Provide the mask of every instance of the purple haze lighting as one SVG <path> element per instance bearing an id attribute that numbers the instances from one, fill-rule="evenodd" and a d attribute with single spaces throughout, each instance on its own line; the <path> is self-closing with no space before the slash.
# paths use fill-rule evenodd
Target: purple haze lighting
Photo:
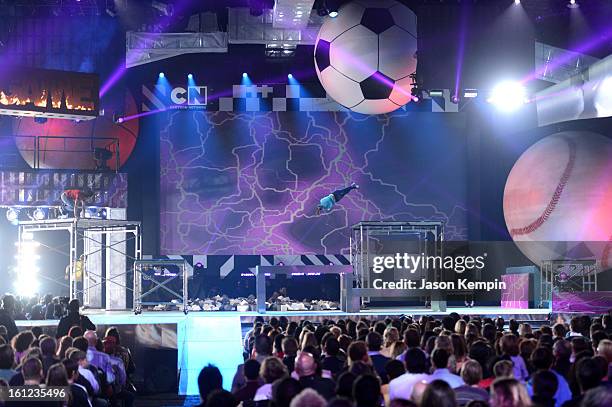
<path id="1" fill-rule="evenodd" d="M 464 57 L 465 43 L 468 21 L 468 9 L 466 5 L 464 5 L 462 10 L 461 21 L 459 36 L 459 41 L 457 55 L 457 65 L 455 78 L 455 82 L 454 95 L 458 95 L 459 93 L 460 82 L 462 74 L 462 69 Z"/>
<path id="2" fill-rule="evenodd" d="M 99 97 L 102 97 L 114 86 L 124 74 L 126 71 L 125 63 L 121 63 L 117 68 L 111 75 L 108 80 L 104 83 L 100 89 Z"/>

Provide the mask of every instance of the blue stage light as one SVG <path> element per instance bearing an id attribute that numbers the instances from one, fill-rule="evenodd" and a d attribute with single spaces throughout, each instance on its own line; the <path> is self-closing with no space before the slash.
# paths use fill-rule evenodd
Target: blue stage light
<path id="1" fill-rule="evenodd" d="M 165 76 L 166 75 L 162 72 L 160 72 L 159 75 L 160 78 L 164 78 Z"/>
<path id="2" fill-rule="evenodd" d="M 249 77 L 248 76 L 248 75 L 245 71 L 243 74 L 242 72 L 242 77 L 245 78 Z"/>
<path id="3" fill-rule="evenodd" d="M 188 74 L 188 79 L 193 79 L 193 74 L 189 73 L 191 74 Z"/>
<path id="4" fill-rule="evenodd" d="M 294 76 L 290 73 L 286 76 L 290 79 L 294 78 L 292 77 Z"/>

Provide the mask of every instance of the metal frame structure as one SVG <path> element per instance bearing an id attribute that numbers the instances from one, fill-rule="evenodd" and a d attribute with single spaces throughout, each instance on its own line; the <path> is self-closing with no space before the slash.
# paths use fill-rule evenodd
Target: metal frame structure
<path id="1" fill-rule="evenodd" d="M 358 223 L 352 227 L 350 242 L 350 257 L 354 270 L 356 282 L 360 285 L 353 290 L 353 295 L 361 298 L 361 305 L 365 306 L 374 295 L 379 296 L 384 295 L 390 297 L 405 296 L 405 294 L 394 290 L 378 290 L 371 287 L 369 267 L 372 263 L 370 257 L 372 250 L 370 243 L 371 237 L 380 236 L 397 236 L 417 234 L 420 242 L 426 243 L 427 234 L 431 233 L 434 238 L 435 255 L 442 255 L 442 243 L 444 239 L 444 227 L 442 222 L 436 221 L 393 221 L 387 222 L 370 221 Z M 446 310 L 446 300 L 437 297 L 431 299 L 432 311 Z M 433 277 L 437 282 L 442 278 L 441 270 L 435 268 Z"/>
<path id="2" fill-rule="evenodd" d="M 578 275 L 582 278 L 581 283 L 582 292 L 588 292 L 597 291 L 597 279 L 598 269 L 596 260 L 553 260 L 543 261 L 541 266 L 542 280 L 539 288 L 540 290 L 541 305 L 547 303 L 552 304 L 552 295 L 555 288 L 554 277 L 563 270 L 568 270 L 570 273 L 569 278 L 574 277 Z"/>
<path id="3" fill-rule="evenodd" d="M 127 269 L 122 273 L 114 273 L 112 277 L 108 279 L 108 269 L 106 275 L 91 273 L 84 273 L 83 289 L 79 290 L 77 275 L 77 263 L 80 258 L 103 252 L 112 251 L 135 261 L 142 257 L 142 245 L 141 226 L 140 222 L 120 220 L 86 219 L 72 219 L 56 219 L 37 221 L 26 221 L 18 223 L 18 248 L 22 245 L 24 233 L 34 233 L 44 231 L 67 231 L 69 235 L 69 287 L 70 298 L 78 298 L 86 304 L 90 294 L 90 290 L 98 286 L 103 285 L 108 288 L 111 283 L 130 290 L 127 283 L 124 285 L 114 281 L 117 277 L 127 275 Z M 127 245 L 125 251 L 121 251 L 114 246 L 124 243 L 134 239 L 134 246 L 133 255 L 127 252 Z M 116 234 L 124 235 L 125 239 L 108 244 L 106 239 L 101 238 Z M 95 243 L 98 247 L 91 251 L 87 251 L 87 241 Z M 101 282 L 92 284 L 89 280 L 90 275 L 99 278 Z"/>
<path id="4" fill-rule="evenodd" d="M 188 314 L 188 275 L 186 261 L 182 259 L 171 260 L 161 259 L 154 259 L 150 260 L 138 260 L 134 262 L 133 269 L 134 273 L 133 302 L 133 310 L 135 314 L 141 314 L 143 305 L 178 305 L 170 301 L 157 301 L 151 302 L 143 301 L 144 297 L 160 289 L 162 289 L 166 291 L 182 301 L 179 305 L 182 306 L 183 313 Z M 179 266 L 180 273 L 163 281 L 159 281 L 152 277 L 146 276 L 147 279 L 153 283 L 153 287 L 144 292 L 142 290 L 143 268 L 165 267 L 166 266 Z M 170 282 L 175 280 L 180 277 L 182 280 L 182 286 L 183 294 L 179 293 L 167 286 Z"/>

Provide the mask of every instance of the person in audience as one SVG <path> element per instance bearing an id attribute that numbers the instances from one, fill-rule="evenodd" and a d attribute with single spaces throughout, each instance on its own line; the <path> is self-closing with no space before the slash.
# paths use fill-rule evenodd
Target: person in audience
<path id="1" fill-rule="evenodd" d="M 133 374 L 136 368 L 132 355 L 129 349 L 121 344 L 121 336 L 118 328 L 114 327 L 109 327 L 105 334 L 105 339 L 113 337 L 115 339 L 114 352 L 113 356 L 116 356 L 122 359 L 128 379 L 129 379 L 129 375 Z"/>
<path id="2" fill-rule="evenodd" d="M 334 397 L 334 382 L 330 379 L 321 377 L 318 373 L 317 361 L 313 355 L 307 352 L 301 352 L 296 359 L 295 372 L 301 385 L 305 388 L 310 388 L 316 391 L 327 400 L 328 400 Z"/>
<path id="3" fill-rule="evenodd" d="M 334 335 L 331 335 L 326 338 L 323 348 L 325 355 L 321 363 L 321 368 L 325 371 L 329 372 L 330 377 L 336 378 L 343 368 L 346 361 L 338 355 L 340 355 L 340 346 L 338 341 Z"/>
<path id="4" fill-rule="evenodd" d="M 581 404 L 585 394 L 590 390 L 599 386 L 602 382 L 603 374 L 600 367 L 595 358 L 582 358 L 577 364 L 576 370 L 577 381 L 579 386 L 580 392 L 574 396 L 571 400 L 567 401 L 563 404 L 563 407 L 579 407 Z"/>
<path id="5" fill-rule="evenodd" d="M 253 359 L 248 359 L 244 364 L 244 373 L 246 381 L 245 385 L 233 393 L 235 397 L 238 402 L 253 400 L 254 397 L 258 388 L 263 384 L 260 379 L 259 374 L 260 367 L 260 363 Z"/>
<path id="6" fill-rule="evenodd" d="M 13 348 L 15 356 L 15 362 L 18 366 L 25 355 L 27 351 L 32 344 L 34 342 L 35 338 L 31 331 L 23 331 L 14 336 L 11 341 L 11 345 Z"/>
<path id="7" fill-rule="evenodd" d="M 234 396 L 229 392 L 223 389 L 219 389 L 212 392 L 207 398 L 206 407 L 237 407 L 238 403 Z"/>
<path id="8" fill-rule="evenodd" d="M 527 407 L 531 406 L 531 401 L 525 389 L 524 385 L 514 378 L 502 378 L 494 381 L 491 387 L 491 396 L 490 403 L 491 407 Z"/>
<path id="9" fill-rule="evenodd" d="M 450 385 L 446 381 L 440 380 L 434 380 L 428 384 L 423 394 L 422 399 L 419 405 L 421 407 L 456 407 L 457 405 L 454 392 Z"/>
<path id="10" fill-rule="evenodd" d="M 42 357 L 41 361 L 43 365 L 43 372 L 45 377 L 50 367 L 60 362 L 60 359 L 56 357 L 56 341 L 54 338 L 47 336 L 40 341 L 40 345 Z"/>
<path id="11" fill-rule="evenodd" d="M 260 367 L 259 375 L 263 380 L 264 384 L 256 390 L 253 400 L 256 401 L 271 400 L 272 396 L 272 383 L 277 380 L 282 378 L 288 376 L 288 371 L 286 367 L 280 359 L 271 355 L 264 360 Z"/>
<path id="12" fill-rule="evenodd" d="M 461 377 L 465 384 L 454 389 L 457 403 L 461 407 L 466 406 L 471 401 L 475 400 L 488 401 L 489 397 L 489 393 L 485 390 L 479 387 L 479 384 L 482 379 L 482 368 L 478 362 L 474 360 L 467 360 L 463 365 L 461 371 Z"/>
<path id="13" fill-rule="evenodd" d="M 47 371 L 45 383 L 47 386 L 67 387 L 69 385 L 67 373 L 65 367 L 62 363 L 56 363 L 48 368 L 48 373 Z"/>
<path id="14" fill-rule="evenodd" d="M 71 328 L 75 326 L 79 327 L 83 331 L 90 330 L 95 331 L 96 327 L 87 316 L 79 314 L 80 303 L 78 299 L 73 299 L 68 304 L 67 311 L 68 311 L 67 315 L 61 318 L 58 325 L 56 333 L 56 338 L 60 338 L 68 334 Z M 74 338 L 75 336 L 69 335 Z"/>
<path id="15" fill-rule="evenodd" d="M 6 335 L 5 339 L 9 341 L 18 334 L 18 329 L 15 323 L 15 297 L 9 294 L 5 294 L 2 299 L 2 308 L 0 308 L 0 324 L 6 328 Z"/>
<path id="16" fill-rule="evenodd" d="M 559 374 L 564 377 L 568 376 L 571 364 L 570 362 L 571 352 L 571 346 L 570 342 L 564 339 L 559 339 L 553 344 L 553 348 L 552 348 L 554 360 L 552 369 Z"/>
<path id="17" fill-rule="evenodd" d="M 198 387 L 200 396 L 201 404 L 197 407 L 207 407 L 207 402 L 208 396 L 216 390 L 221 390 L 222 388 L 223 379 L 221 374 L 218 368 L 213 365 L 209 364 L 202 368 L 198 376 Z"/>
<path id="18" fill-rule="evenodd" d="M 454 388 L 464 385 L 463 380 L 458 376 L 450 372 L 448 368 L 449 359 L 451 355 L 446 349 L 435 349 L 432 354 L 431 357 L 432 366 L 434 370 L 427 378 L 428 383 L 436 380 L 440 380 L 444 381 Z"/>
<path id="19" fill-rule="evenodd" d="M 327 403 L 325 399 L 314 390 L 309 388 L 305 388 L 307 389 L 302 390 L 299 394 L 294 397 L 290 404 L 290 407 L 326 407 Z"/>
<path id="20" fill-rule="evenodd" d="M 103 352 L 97 350 L 96 346 L 98 342 L 97 332 L 93 330 L 89 330 L 85 332 L 84 337 L 87 341 L 88 345 L 87 350 L 87 359 L 89 363 L 102 371 L 106 375 L 106 379 L 109 384 L 116 383 L 116 378 L 115 369 L 112 368 L 114 364 L 111 360 L 110 356 Z M 117 374 L 117 384 L 121 384 L 120 381 L 121 377 Z M 123 365 L 122 364 L 120 360 L 115 363 Z M 125 372 L 124 366 L 120 368 Z"/>
<path id="21" fill-rule="evenodd" d="M 599 386 L 590 390 L 586 392 L 580 405 L 582 407 L 607 407 L 612 405 L 612 387 L 608 385 L 609 386 Z"/>
<path id="22" fill-rule="evenodd" d="M 375 376 L 366 374 L 358 377 L 355 381 L 353 387 L 353 397 L 356 407 L 377 407 L 381 405 L 381 400 L 382 396 L 380 390 L 380 380 Z"/>
<path id="23" fill-rule="evenodd" d="M 78 384 L 85 388 L 90 398 L 96 397 L 100 392 L 100 383 L 99 385 L 97 370 L 92 368 L 87 360 L 86 353 L 76 348 L 69 348 L 66 353 L 67 358 L 77 364 L 79 374 L 76 380 Z"/>
<path id="24" fill-rule="evenodd" d="M 389 380 L 390 381 L 399 377 L 406 373 L 406 369 L 404 363 L 398 360 L 390 359 L 385 366 L 385 371 Z M 381 386 L 381 392 L 383 396 L 386 405 L 388 405 L 390 401 L 390 384 L 386 383 Z"/>
<path id="25" fill-rule="evenodd" d="M 392 358 L 392 349 L 394 344 L 400 340 L 399 332 L 397 328 L 393 326 L 389 326 L 384 329 L 383 335 L 383 346 L 380 352 L 382 355 L 388 358 Z"/>
<path id="26" fill-rule="evenodd" d="M 281 346 L 283 352 L 283 356 L 282 360 L 285 365 L 290 373 L 294 371 L 295 362 L 295 358 L 297 355 L 298 348 L 298 344 L 294 337 L 284 337 Z"/>
<path id="27" fill-rule="evenodd" d="M 536 371 L 543 370 L 550 370 L 557 378 L 558 386 L 554 397 L 555 399 L 555 407 L 561 407 L 564 403 L 572 398 L 572 393 L 566 379 L 558 373 L 551 369 L 554 362 L 553 354 L 551 349 L 544 347 L 540 347 L 533 351 L 531 358 L 531 361 Z M 532 383 L 529 381 L 527 387 L 529 394 L 532 394 Z"/>
<path id="28" fill-rule="evenodd" d="M 71 393 L 71 397 L 72 407 L 92 407 L 91 401 L 90 401 L 87 390 L 82 385 L 78 383 L 79 374 L 78 367 L 77 363 L 69 359 L 64 359 L 62 362 L 65 368 Z"/>
<path id="29" fill-rule="evenodd" d="M 33 357 L 29 357 L 22 363 L 21 368 L 21 372 L 23 376 L 23 385 L 28 386 L 39 387 L 43 379 L 43 371 L 42 364 L 38 358 Z"/>
<path id="30" fill-rule="evenodd" d="M 413 387 L 416 383 L 427 379 L 427 361 L 424 352 L 417 348 L 414 347 L 407 350 L 405 354 L 405 363 L 407 372 L 397 378 L 390 381 L 389 386 L 389 396 L 391 400 L 396 399 L 411 399 Z"/>
<path id="31" fill-rule="evenodd" d="M 377 332 L 374 331 L 367 334 L 366 338 L 366 342 L 368 349 L 368 355 L 377 374 L 381 379 L 383 384 L 387 384 L 389 380 L 385 370 L 385 365 L 391 359 L 381 354 L 382 345 L 383 339 L 381 335 Z"/>
<path id="32" fill-rule="evenodd" d="M 531 380 L 533 393 L 532 398 L 533 403 L 539 407 L 555 407 L 555 399 L 554 397 L 558 387 L 558 381 L 556 376 L 551 370 L 538 370 L 533 376 Z"/>
<path id="33" fill-rule="evenodd" d="M 300 393 L 303 389 L 302 385 L 295 379 L 291 377 L 285 377 L 275 381 L 272 385 L 272 398 L 274 407 L 289 407 L 291 402 L 296 395 Z"/>
<path id="34" fill-rule="evenodd" d="M 5 380 L 8 384 L 13 376 L 15 376 L 18 372 L 14 369 L 15 363 L 14 352 L 12 347 L 7 344 L 2 344 L 0 347 L 0 379 Z"/>
<path id="35" fill-rule="evenodd" d="M 254 346 L 251 358 L 257 360 L 261 365 L 267 357 L 271 356 L 272 350 L 272 342 L 270 338 L 266 335 L 257 335 L 254 340 Z M 244 376 L 244 364 L 242 364 L 237 367 L 237 370 L 234 376 L 232 384 L 232 391 L 235 392 L 236 391 L 246 384 L 246 380 Z"/>
<path id="36" fill-rule="evenodd" d="M 529 376 L 528 370 L 525 362 L 519 353 L 519 342 L 518 337 L 512 334 L 506 334 L 501 338 L 500 343 L 502 353 L 501 357 L 510 359 L 513 364 L 514 377 L 520 381 L 526 381 Z M 526 323 L 521 326 L 526 326 Z M 529 333 L 531 329 L 529 326 Z"/>

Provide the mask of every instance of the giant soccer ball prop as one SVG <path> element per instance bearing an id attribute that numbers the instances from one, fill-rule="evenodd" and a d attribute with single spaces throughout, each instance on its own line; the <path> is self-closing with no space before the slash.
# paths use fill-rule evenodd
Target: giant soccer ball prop
<path id="1" fill-rule="evenodd" d="M 407 7 L 394 0 L 356 0 L 341 7 L 336 18 L 327 17 L 319 32 L 315 45 L 315 66 L 318 77 L 326 92 L 338 103 L 356 112 L 367 114 L 379 114 L 391 112 L 411 101 L 412 80 L 409 76 L 416 71 L 417 32 L 416 15 Z"/>
<path id="2" fill-rule="evenodd" d="M 598 134 L 584 131 L 567 131 L 548 136 L 533 145 L 522 154 L 511 170 L 505 186 L 503 206 L 506 225 L 512 237 L 521 251 L 536 264 L 549 260 L 578 259 L 594 258 L 602 269 L 612 268 L 612 140 Z"/>

